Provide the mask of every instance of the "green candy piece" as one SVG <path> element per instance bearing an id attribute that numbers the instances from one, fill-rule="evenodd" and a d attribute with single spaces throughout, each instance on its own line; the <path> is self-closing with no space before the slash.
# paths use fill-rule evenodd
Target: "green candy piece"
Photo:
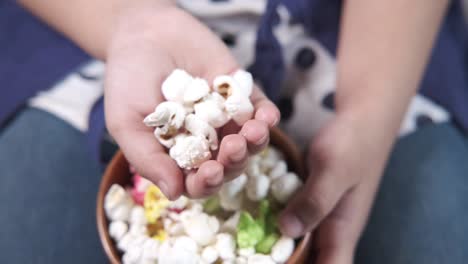
<path id="1" fill-rule="evenodd" d="M 255 247 L 264 237 L 264 231 L 261 225 L 256 221 L 253 218 L 248 212 L 242 212 L 240 216 L 239 222 L 237 226 L 237 235 L 236 239 L 239 248 L 244 248 Z"/>
<path id="2" fill-rule="evenodd" d="M 205 212 L 209 214 L 213 214 L 217 212 L 217 211 L 221 209 L 220 202 L 218 198 L 214 196 L 207 199 L 203 204 L 203 208 Z"/>
<path id="3" fill-rule="evenodd" d="M 257 220 L 264 230 L 266 235 L 274 233 L 277 233 L 277 219 L 276 215 L 272 212 L 270 204 L 268 200 L 263 200 L 260 202 L 259 209 L 259 215 L 258 220 Z"/>
<path id="4" fill-rule="evenodd" d="M 264 239 L 259 242 L 255 247 L 257 253 L 268 254 L 270 253 L 272 248 L 279 238 L 279 235 L 275 233 L 271 233 L 264 237 Z"/>

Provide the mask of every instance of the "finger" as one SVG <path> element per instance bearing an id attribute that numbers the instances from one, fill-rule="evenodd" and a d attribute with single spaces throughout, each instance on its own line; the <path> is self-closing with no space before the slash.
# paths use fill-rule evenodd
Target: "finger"
<path id="1" fill-rule="evenodd" d="M 186 185 L 187 194 L 192 198 L 199 198 L 211 195 L 219 190 L 223 182 L 223 172 L 224 168 L 220 163 L 214 160 L 209 161 L 205 162 L 200 166 L 196 172 L 191 173 L 187 174 Z"/>
<path id="2" fill-rule="evenodd" d="M 247 143 L 244 137 L 240 135 L 236 134 L 232 134 L 226 136 L 222 139 L 218 155 L 217 160 L 220 163 L 224 166 L 224 180 L 228 181 L 240 175 L 244 170 L 246 166 L 248 157 Z"/>
<path id="3" fill-rule="evenodd" d="M 175 199 L 184 191 L 183 177 L 182 173 L 175 162 L 167 155 L 164 149 L 154 137 L 152 129 L 145 126 L 142 121 L 145 115 L 151 113 L 158 102 L 162 99 L 159 88 L 162 81 L 172 69 L 172 65 L 165 54 L 156 51 L 146 42 L 141 41 L 131 45 L 114 46 L 110 51 L 107 63 L 105 85 L 105 101 L 106 123 L 110 133 L 115 138 L 126 157 L 141 175 L 158 185 L 162 192 L 170 199 Z M 132 87 L 138 87 L 138 92 L 133 92 Z"/>
<path id="4" fill-rule="evenodd" d="M 245 138 L 247 142 L 247 147 L 250 155 L 258 153 L 266 147 L 269 141 L 269 129 L 267 123 L 257 120 L 248 120 L 243 126 L 239 134 Z"/>
<path id="5" fill-rule="evenodd" d="M 286 208 L 282 213 L 280 217 L 280 228 L 283 233 L 292 237 L 298 237 L 315 228 L 335 207 L 342 197 L 350 187 L 349 184 L 344 177 L 340 177 L 340 174 L 333 170 L 330 166 L 322 168 L 318 168 L 310 174 L 306 183 L 296 195 L 291 199 Z"/>
<path id="6" fill-rule="evenodd" d="M 158 144 L 151 132 L 135 130 L 128 128 L 123 128 L 125 129 L 113 130 L 113 136 L 114 136 L 127 159 L 141 175 L 157 185 L 165 195 L 167 197 L 172 200 L 181 195 L 184 190 L 183 176 L 181 171 L 173 159 L 172 159 L 166 154 L 164 149 Z"/>
<path id="7" fill-rule="evenodd" d="M 280 112 L 278 108 L 269 100 L 259 88 L 254 88 L 251 96 L 251 100 L 253 104 L 255 109 L 255 113 L 254 118 L 257 120 L 265 122 L 270 128 L 278 124 L 280 120 Z"/>
<path id="8" fill-rule="evenodd" d="M 313 263 L 320 264 L 352 264 L 353 262 L 353 250 L 348 248 L 338 247 L 335 247 L 331 248 L 325 248 L 319 249 L 318 255 L 316 261 Z"/>
<path id="9" fill-rule="evenodd" d="M 351 263 L 354 258 L 354 253 L 361 233 L 365 225 L 367 217 L 373 201 L 378 184 L 378 179 L 375 177 L 362 182 L 347 193 L 328 217 L 319 225 L 318 229 L 315 233 L 314 247 L 318 255 L 318 263 L 323 264 L 334 263 Z"/>

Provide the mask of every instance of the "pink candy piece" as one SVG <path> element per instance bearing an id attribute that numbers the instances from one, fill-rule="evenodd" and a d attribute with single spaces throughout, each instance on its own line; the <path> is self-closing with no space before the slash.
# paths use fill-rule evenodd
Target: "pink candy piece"
<path id="1" fill-rule="evenodd" d="M 174 212 L 178 214 L 180 214 L 183 210 L 184 212 L 184 209 L 178 208 L 168 208 L 169 211 Z"/>
<path id="2" fill-rule="evenodd" d="M 147 189 L 152 183 L 138 174 L 136 172 L 133 177 L 133 187 L 131 190 L 131 194 L 136 204 L 143 205 L 144 201 L 145 194 Z"/>

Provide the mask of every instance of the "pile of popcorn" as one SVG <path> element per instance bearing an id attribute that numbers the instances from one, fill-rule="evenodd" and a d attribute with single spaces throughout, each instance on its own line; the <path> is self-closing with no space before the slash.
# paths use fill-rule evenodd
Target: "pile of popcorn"
<path id="1" fill-rule="evenodd" d="M 133 185 L 129 186 L 112 185 L 105 197 L 104 208 L 109 221 L 109 233 L 122 253 L 123 264 L 145 264 L 149 263 L 168 264 L 182 263 L 187 264 L 209 264 L 213 263 L 240 264 L 268 264 L 285 263 L 293 253 L 295 246 L 294 239 L 280 235 L 277 225 L 277 217 L 280 210 L 302 183 L 296 174 L 289 171 L 281 152 L 270 146 L 261 153 L 250 158 L 245 173 L 233 180 L 224 184 L 218 194 L 205 199 L 192 199 L 182 196 L 174 201 L 169 201 L 156 186 L 133 172 Z"/>
<path id="2" fill-rule="evenodd" d="M 211 158 L 211 151 L 218 149 L 218 139 L 216 129 L 223 126 L 232 120 L 240 126 L 252 118 L 254 108 L 249 98 L 253 89 L 253 80 L 250 73 L 240 70 L 231 75 L 222 75 L 215 78 L 211 87 L 206 80 L 192 76 L 183 70 L 175 69 L 162 84 L 161 90 L 166 101 L 158 104 L 154 112 L 150 114 L 143 120 L 148 127 L 155 127 L 154 134 L 161 144 L 169 149 L 170 156 L 177 162 L 178 166 L 184 169 L 192 169 L 197 168 L 205 161 Z"/>

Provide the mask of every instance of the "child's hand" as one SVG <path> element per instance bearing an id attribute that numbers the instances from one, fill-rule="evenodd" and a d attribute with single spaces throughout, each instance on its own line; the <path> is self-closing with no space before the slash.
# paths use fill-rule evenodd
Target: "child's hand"
<path id="1" fill-rule="evenodd" d="M 213 160 L 208 161 L 201 165 L 197 172 L 191 173 L 184 179 L 182 172 L 154 137 L 152 130 L 146 127 L 142 122 L 145 116 L 153 111 L 156 105 L 163 100 L 160 88 L 162 81 L 176 68 L 184 69 L 192 75 L 211 80 L 217 75 L 231 73 L 239 67 L 226 47 L 211 31 L 190 15 L 170 4 L 151 1 L 141 2 L 121 15 L 111 39 L 107 55 L 107 66 L 105 96 L 106 121 L 109 130 L 120 146 L 128 160 L 133 164 L 140 173 L 158 185 L 169 198 L 173 199 L 185 192 L 193 198 L 207 195 L 217 190 L 225 179 L 236 177 L 244 168 L 248 155 L 258 152 L 269 143 L 269 127 L 274 126 L 279 120 L 279 110 L 256 88 L 251 98 L 255 107 L 254 119 L 249 121 L 242 127 L 231 125 L 220 130 L 222 138 L 219 151 Z"/>
<path id="2" fill-rule="evenodd" d="M 302 189 L 292 199 L 280 218 L 281 231 L 291 236 L 296 237 L 308 231 L 314 230 L 314 248 L 317 254 L 317 263 L 353 263 L 354 250 L 366 221 L 369 210 L 373 200 L 394 135 L 377 121 L 366 117 L 365 112 L 359 113 L 340 113 L 315 137 L 309 149 L 308 163 L 309 167 L 309 174 L 307 182 Z"/>

